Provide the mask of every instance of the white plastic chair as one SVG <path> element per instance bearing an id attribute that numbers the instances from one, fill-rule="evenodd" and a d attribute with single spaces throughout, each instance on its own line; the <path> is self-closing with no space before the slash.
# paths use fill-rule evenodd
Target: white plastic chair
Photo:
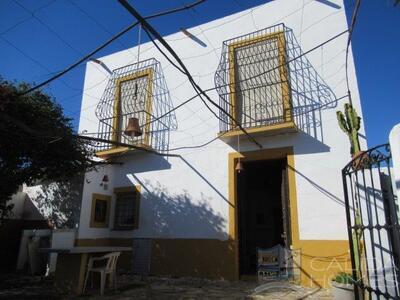
<path id="1" fill-rule="evenodd" d="M 107 275 L 111 276 L 110 277 L 110 281 L 113 285 L 115 290 L 116 286 L 116 266 L 118 258 L 121 252 L 113 252 L 100 257 L 90 257 L 89 260 L 85 279 L 83 293 L 85 292 L 88 278 L 90 273 L 92 273 L 92 286 L 93 284 L 93 273 L 100 273 L 100 294 L 103 295 L 104 293 L 104 289 Z M 94 263 L 99 261 L 105 261 L 105 264 L 103 266 L 95 267 Z"/>

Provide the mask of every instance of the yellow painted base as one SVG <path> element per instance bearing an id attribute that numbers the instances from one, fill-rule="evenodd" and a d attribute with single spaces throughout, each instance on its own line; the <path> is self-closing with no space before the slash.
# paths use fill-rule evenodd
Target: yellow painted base
<path id="1" fill-rule="evenodd" d="M 268 136 L 280 134 L 285 133 L 293 133 L 298 131 L 297 127 L 293 121 L 288 121 L 290 122 L 286 122 L 272 125 L 249 128 L 246 128 L 246 131 L 250 134 L 256 136 L 260 135 L 264 136 Z M 225 132 L 220 132 L 218 136 L 222 139 L 228 139 L 239 136 L 241 137 L 245 137 L 245 133 L 240 130 L 235 130 L 237 129 Z"/>
<path id="2" fill-rule="evenodd" d="M 232 281 L 239 280 L 239 275 L 236 268 L 236 243 L 231 240 L 224 241 L 212 239 L 152 239 L 151 264 L 151 268 L 150 273 L 154 275 L 186 276 L 228 280 Z M 301 285 L 309 287 L 329 287 L 331 279 L 338 272 L 351 270 L 351 264 L 348 251 L 348 242 L 344 240 L 299 240 L 294 249 L 300 250 L 301 255 L 300 259 L 295 258 L 300 264 L 300 281 Z M 76 241 L 76 246 L 133 246 L 133 239 L 81 239 Z M 131 265 L 131 256 L 126 252 L 118 262 L 118 269 L 129 270 Z"/>
<path id="3" fill-rule="evenodd" d="M 338 272 L 351 272 L 351 263 L 349 249 L 349 244 L 347 240 L 300 240 L 294 245 L 294 249 L 300 249 L 301 257 L 300 262 L 301 266 L 300 267 L 301 273 L 300 277 L 302 286 L 313 287 L 321 287 L 325 288 L 330 287 L 330 281 Z"/>

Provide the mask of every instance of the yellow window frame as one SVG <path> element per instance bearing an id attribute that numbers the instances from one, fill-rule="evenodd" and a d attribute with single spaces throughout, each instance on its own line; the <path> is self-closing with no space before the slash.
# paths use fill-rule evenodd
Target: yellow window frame
<path id="1" fill-rule="evenodd" d="M 239 48 L 260 42 L 272 39 L 278 39 L 278 54 L 279 72 L 280 76 L 283 100 L 284 123 L 291 123 L 293 122 L 291 109 L 288 78 L 289 78 L 286 66 L 286 57 L 285 46 L 286 44 L 284 31 L 268 34 L 261 36 L 250 38 L 230 44 L 228 49 L 229 57 L 229 76 L 231 91 L 229 100 L 232 110 L 234 118 L 238 121 L 239 114 L 236 103 L 236 88 L 235 75 L 236 71 L 235 64 L 235 50 Z M 276 125 L 267 125 L 261 127 L 267 131 L 270 127 L 278 126 Z M 231 130 L 235 130 L 237 126 L 237 123 L 231 123 Z"/>
<path id="2" fill-rule="evenodd" d="M 148 77 L 146 103 L 145 107 L 146 113 L 146 125 L 143 131 L 144 136 L 144 142 L 136 146 L 145 147 L 151 147 L 150 142 L 150 132 L 152 107 L 153 81 L 152 83 L 153 75 L 153 69 L 148 68 L 120 78 L 116 79 L 115 99 L 113 109 L 113 128 L 114 130 L 111 137 L 112 141 L 116 142 L 120 142 L 120 135 L 123 129 L 120 128 L 121 108 L 121 83 L 137 79 L 143 77 Z M 102 157 L 123 153 L 131 149 L 127 147 L 117 146 L 110 148 L 112 149 L 97 152 L 96 155 Z"/>
<path id="3" fill-rule="evenodd" d="M 90 227 L 93 228 L 108 228 L 109 224 L 109 219 L 111 204 L 111 196 L 109 195 L 93 193 L 92 195 L 91 210 Z M 95 219 L 95 208 L 97 200 L 104 201 L 106 201 L 107 205 L 106 212 L 106 217 L 104 221 L 102 222 L 97 222 Z"/>

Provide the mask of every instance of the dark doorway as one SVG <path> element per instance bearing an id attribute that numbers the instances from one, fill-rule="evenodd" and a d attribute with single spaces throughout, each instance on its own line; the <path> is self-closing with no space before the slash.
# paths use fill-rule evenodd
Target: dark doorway
<path id="1" fill-rule="evenodd" d="M 240 275 L 255 275 L 257 267 L 257 248 L 269 248 L 279 244 L 286 246 L 290 244 L 289 223 L 286 181 L 286 159 L 278 160 L 266 160 L 243 162 L 244 166 L 244 170 L 237 177 L 238 212 L 239 230 L 239 267 Z"/>

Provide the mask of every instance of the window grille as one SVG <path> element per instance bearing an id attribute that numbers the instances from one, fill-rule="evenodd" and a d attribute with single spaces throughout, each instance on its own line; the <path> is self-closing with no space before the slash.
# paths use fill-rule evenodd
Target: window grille
<path id="1" fill-rule="evenodd" d="M 291 29 L 282 24 L 278 24 L 252 33 L 237 37 L 223 42 L 220 62 L 215 75 L 215 83 L 219 98 L 220 105 L 245 128 L 269 126 L 292 121 L 299 127 L 308 125 L 309 113 L 317 110 L 335 107 L 337 102 L 334 94 L 310 63 L 306 56 L 302 56 L 302 51 Z M 236 129 L 236 125 L 225 113 L 220 111 L 220 133 Z"/>
<path id="2" fill-rule="evenodd" d="M 132 229 L 137 228 L 138 224 L 139 208 L 138 202 L 139 200 L 139 193 L 136 191 L 134 192 L 118 193 L 117 195 L 115 207 L 114 226 L 115 229 Z"/>
<path id="3" fill-rule="evenodd" d="M 95 206 L 95 210 L 94 221 L 102 223 L 106 221 L 107 210 L 107 206 L 108 204 L 106 200 L 96 199 Z"/>
<path id="4" fill-rule="evenodd" d="M 173 108 L 169 92 L 162 72 L 161 65 L 156 59 L 152 58 L 114 70 L 110 78 L 102 97 L 97 106 L 95 113 L 99 120 L 98 137 L 102 139 L 140 146 L 152 148 L 160 152 L 168 150 L 170 130 L 175 130 L 177 126 L 176 118 L 174 113 L 165 114 Z M 137 118 L 143 134 L 137 137 L 124 135 L 128 120 L 133 117 Z M 117 148 L 110 143 L 99 143 L 95 146 L 97 153 Z"/>

